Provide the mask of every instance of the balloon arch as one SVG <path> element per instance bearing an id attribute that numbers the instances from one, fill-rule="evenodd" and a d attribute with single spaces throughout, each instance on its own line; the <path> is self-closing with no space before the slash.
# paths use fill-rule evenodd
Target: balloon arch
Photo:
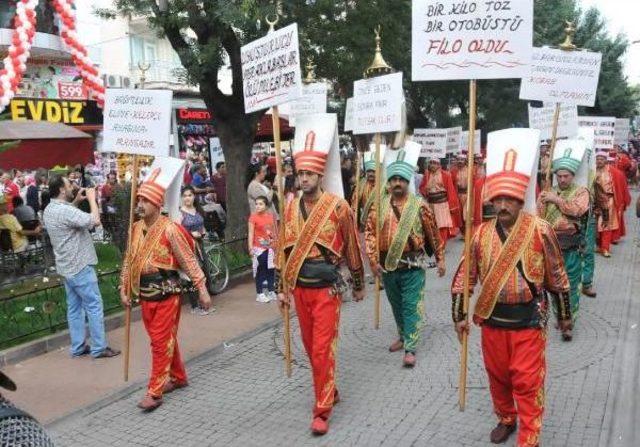
<path id="1" fill-rule="evenodd" d="M 7 107 L 15 94 L 26 70 L 26 64 L 29 57 L 36 31 L 36 8 L 39 0 L 18 0 L 14 20 L 14 29 L 8 53 L 3 62 L 4 67 L 0 71 L 0 114 Z M 83 85 L 91 98 L 95 99 L 101 108 L 104 103 L 105 89 L 97 69 L 88 56 L 88 52 L 78 39 L 76 28 L 76 19 L 73 7 L 75 0 L 49 0 L 61 21 L 61 30 L 60 35 L 82 77 Z"/>

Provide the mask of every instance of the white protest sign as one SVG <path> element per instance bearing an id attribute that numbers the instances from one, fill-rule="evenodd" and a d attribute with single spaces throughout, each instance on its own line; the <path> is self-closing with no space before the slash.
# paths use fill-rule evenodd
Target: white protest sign
<path id="1" fill-rule="evenodd" d="M 630 121 L 627 117 L 622 119 L 616 119 L 615 128 L 615 144 L 620 145 L 629 143 L 629 134 L 631 130 Z"/>
<path id="2" fill-rule="evenodd" d="M 529 128 L 537 129 L 541 131 L 541 140 L 552 139 L 553 121 L 556 105 L 537 108 L 529 106 L 528 105 Z M 557 131 L 557 138 L 568 138 L 576 136 L 578 131 L 578 115 L 577 106 L 573 105 L 563 105 L 560 106 L 560 112 Z"/>
<path id="3" fill-rule="evenodd" d="M 469 131 L 462 131 L 461 135 L 459 151 L 468 151 L 469 147 Z M 481 154 L 481 130 L 475 130 L 474 135 L 474 154 Z"/>
<path id="4" fill-rule="evenodd" d="M 412 1 L 412 81 L 468 79 L 520 78 L 527 73 L 531 58 L 533 35 L 533 0 L 500 1 L 418 0 Z"/>
<path id="5" fill-rule="evenodd" d="M 344 123 L 344 132 L 353 131 L 355 118 L 354 113 L 353 104 L 354 106 L 353 98 L 348 98 L 346 102 L 345 116 Z"/>
<path id="6" fill-rule="evenodd" d="M 446 152 L 447 154 L 456 153 L 459 151 L 461 135 L 462 133 L 462 127 L 457 127 L 449 128 L 445 129 L 447 133 L 447 137 Z"/>
<path id="7" fill-rule="evenodd" d="M 219 137 L 214 137 L 209 139 L 210 145 L 209 143 L 210 153 L 210 161 L 212 170 L 212 174 L 216 173 L 217 171 L 215 167 L 218 162 L 224 162 L 225 160 L 224 154 L 221 145 Z"/>
<path id="8" fill-rule="evenodd" d="M 392 74 L 360 80 L 354 82 L 354 134 L 370 134 L 399 131 L 402 127 L 403 111 L 402 106 L 404 99 L 402 86 L 403 74 L 401 72 Z"/>
<path id="9" fill-rule="evenodd" d="M 301 73 L 299 60 L 298 27 L 296 23 L 275 31 L 242 47 L 241 52 L 245 114 L 265 109 L 294 100 L 301 95 Z"/>
<path id="10" fill-rule="evenodd" d="M 420 157 L 429 157 L 446 158 L 446 151 L 448 136 L 447 129 L 414 129 L 413 137 L 412 140 L 421 145 Z"/>
<path id="11" fill-rule="evenodd" d="M 167 90 L 117 89 L 106 89 L 104 112 L 104 138 L 101 151 L 106 152 L 114 152 L 150 156 L 169 156 L 172 91 Z"/>
<path id="12" fill-rule="evenodd" d="M 589 127 L 593 129 L 595 134 L 594 145 L 596 152 L 599 150 L 608 150 L 613 148 L 615 137 L 615 130 L 616 118 L 612 117 L 602 117 L 578 116 L 578 122 L 580 127 Z"/>
<path id="13" fill-rule="evenodd" d="M 290 103 L 289 125 L 293 127 L 295 124 L 295 117 L 307 114 L 322 113 L 326 113 L 327 109 L 327 84 L 323 82 L 317 82 L 319 83 L 303 84 L 301 92 L 301 96 Z"/>
<path id="14" fill-rule="evenodd" d="M 520 93 L 520 99 L 527 100 L 537 100 L 558 103 L 592 107 L 595 102 L 602 57 L 601 53 L 582 51 L 575 51 L 571 52 L 544 47 L 542 48 L 533 48 L 532 61 L 529 72 L 522 79 Z"/>

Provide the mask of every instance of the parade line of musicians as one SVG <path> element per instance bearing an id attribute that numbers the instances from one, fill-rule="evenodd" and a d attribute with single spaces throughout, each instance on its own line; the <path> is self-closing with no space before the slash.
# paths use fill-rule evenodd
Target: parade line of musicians
<path id="1" fill-rule="evenodd" d="M 480 327 L 482 353 L 498 424 L 489 434 L 491 442 L 503 443 L 517 430 L 517 446 L 539 446 L 545 398 L 547 320 L 553 318 L 562 340 L 569 342 L 579 334 L 580 295 L 596 298 L 593 282 L 596 251 L 606 258 L 612 256 L 612 248 L 625 234 L 624 212 L 631 202 L 625 176 L 619 168 L 625 157 L 613 151 L 593 153 L 591 140 L 567 139 L 551 157 L 548 145 L 540 145 L 539 131 L 531 129 L 510 129 L 489 133 L 485 159 L 476 155 L 474 165 L 468 167 L 464 153 L 451 170 L 442 169 L 439 159 L 432 159 L 419 185 L 414 178 L 422 146 L 408 139 L 381 147 L 381 166 L 377 166 L 374 146 L 364 153 L 362 181 L 350 204 L 343 198 L 336 133 L 337 120 L 334 114 L 317 114 L 297 123 L 293 155 L 301 194 L 286 203 L 282 232 L 274 260 L 279 305 L 293 305 L 299 322 L 302 341 L 311 365 L 315 398 L 310 427 L 314 435 L 327 434 L 332 409 L 343 398 L 337 386 L 336 363 L 341 297 L 349 282 L 356 303 L 365 297 L 365 261 L 384 287 L 398 331 L 387 350 L 402 353 L 402 367 L 411 368 L 416 364 L 425 315 L 426 268 L 433 267 L 439 276 L 445 275 L 445 251 L 447 240 L 464 231 L 463 211 L 468 200 L 474 200 L 473 227 L 469 272 L 465 272 L 462 259 L 454 272 L 451 288 L 452 321 L 459 339 L 475 325 Z M 193 254 L 193 243 L 180 226 L 160 214 L 168 187 L 176 173 L 153 173 L 138 190 L 139 205 L 144 211 L 142 220 L 136 223 L 122 273 L 122 301 L 128 306 L 131 298 L 124 292 L 130 289 L 141 300 L 143 320 L 152 342 L 152 371 L 147 391 L 139 406 L 147 412 L 161 406 L 163 395 L 189 384 L 178 346 L 179 296 L 185 289 L 177 271 L 187 272 L 204 308 L 211 304 L 204 276 Z M 473 301 L 467 316 L 463 309 L 464 277 L 468 274 Z M 376 201 L 375 169 L 381 171 L 380 202 Z M 473 176 L 473 195 L 467 193 L 467 178 Z M 547 184 L 545 173 L 551 163 L 552 185 Z M 348 268 L 351 279 L 342 276 Z"/>

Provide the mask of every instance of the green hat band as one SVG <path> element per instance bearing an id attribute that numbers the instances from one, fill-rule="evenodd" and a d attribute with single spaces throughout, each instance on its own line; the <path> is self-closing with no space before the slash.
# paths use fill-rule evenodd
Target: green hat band
<path id="1" fill-rule="evenodd" d="M 567 170 L 574 174 L 578 171 L 579 167 L 580 167 L 581 161 L 567 157 L 563 157 L 553 161 L 553 171 L 554 173 L 560 170 Z"/>
<path id="2" fill-rule="evenodd" d="M 410 182 L 413 177 L 414 173 L 414 166 L 411 165 L 403 161 L 394 161 L 387 167 L 386 172 L 387 181 L 395 176 L 399 176 L 406 180 Z"/>
<path id="3" fill-rule="evenodd" d="M 371 160 L 367 160 L 369 161 L 365 161 L 364 165 L 365 171 L 375 171 L 376 169 L 376 165 L 375 161 Z"/>

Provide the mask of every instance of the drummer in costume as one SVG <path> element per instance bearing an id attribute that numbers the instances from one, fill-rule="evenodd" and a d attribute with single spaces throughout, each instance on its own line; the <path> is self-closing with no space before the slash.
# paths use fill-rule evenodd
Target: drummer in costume
<path id="1" fill-rule="evenodd" d="M 432 210 L 422 199 L 409 191 L 421 149 L 419 144 L 408 141 L 403 149 L 387 152 L 395 159 L 385 168 L 389 194 L 382 199 L 381 209 L 380 256 L 376 248 L 376 234 L 377 212 L 375 205 L 369 212 L 365 229 L 366 250 L 374 273 L 381 275 L 398 330 L 399 338 L 388 348 L 392 352 L 398 351 L 404 348 L 405 354 L 403 361 L 404 367 L 414 367 L 416 360 L 416 350 L 419 343 L 424 321 L 424 294 L 426 254 L 436 256 L 439 277 L 445 274 L 444 250 Z"/>
<path id="2" fill-rule="evenodd" d="M 161 405 L 163 394 L 188 385 L 188 380 L 177 342 L 177 335 L 180 316 L 180 294 L 190 290 L 197 289 L 201 306 L 207 310 L 212 302 L 205 283 L 205 277 L 194 253 L 194 241 L 184 228 L 167 217 L 160 214 L 169 185 L 180 188 L 179 182 L 173 183 L 174 178 L 182 173 L 183 161 L 175 159 L 157 158 L 148 179 L 137 189 L 138 211 L 143 218 L 134 224 L 130 244 L 125 254 L 121 277 L 121 300 L 124 306 L 130 306 L 132 296 L 140 300 L 143 322 L 151 341 L 152 359 L 152 368 L 146 394 L 137 406 L 146 411 L 153 411 Z M 180 270 L 193 282 L 189 284 L 180 278 Z"/>
<path id="3" fill-rule="evenodd" d="M 429 161 L 428 170 L 425 174 L 419 189 L 422 196 L 426 199 L 433 211 L 440 234 L 440 238 L 445 246 L 447 240 L 451 237 L 455 236 L 458 230 L 462 225 L 461 209 L 459 204 L 457 192 L 450 173 L 447 172 L 442 169 L 439 158 L 432 157 Z"/>
<path id="4" fill-rule="evenodd" d="M 588 189 L 575 181 L 575 177 L 583 161 L 586 150 L 585 141 L 574 139 L 558 141 L 552 166 L 556 181 L 556 186 L 549 191 L 543 191 L 538 198 L 538 215 L 548 222 L 554 230 L 561 249 L 571 289 L 570 295 L 571 313 L 574 323 L 577 317 L 581 292 L 580 287 L 582 279 L 582 261 L 580 252 L 583 248 L 585 234 L 590 206 L 590 194 Z M 572 341 L 572 329 L 565 328 L 562 334 L 563 341 Z"/>
<path id="5" fill-rule="evenodd" d="M 292 297 L 295 303 L 303 343 L 310 361 L 315 392 L 315 400 L 311 429 L 313 434 L 320 435 L 327 433 L 333 406 L 340 400 L 336 386 L 336 356 L 341 298 L 344 286 L 339 270 L 340 265 L 346 264 L 352 275 L 354 300 L 359 301 L 364 298 L 363 264 L 352 210 L 341 194 L 336 114 L 313 114 L 297 117 L 294 147 L 294 158 L 302 194 L 287 205 L 284 218 L 284 238 L 279 243 L 276 257 L 277 283 L 281 305 L 289 303 Z"/>
<path id="6" fill-rule="evenodd" d="M 571 327 L 570 289 L 559 245 L 551 226 L 535 215 L 535 178 L 537 156 L 535 146 L 539 140 L 539 131 L 528 129 L 510 129 L 489 133 L 485 195 L 493 204 L 498 218 L 482 223 L 472 240 L 469 278 L 471 293 L 477 283 L 482 284 L 475 306 L 470 306 L 469 311 L 474 322 L 481 326 L 481 346 L 495 412 L 500 422 L 489 436 L 492 443 L 504 443 L 516 429 L 516 423 L 520 424 L 516 446 L 521 447 L 539 446 L 544 406 L 546 325 L 548 314 L 547 291 L 557 303 L 560 328 Z M 452 282 L 452 318 L 459 337 L 470 329 L 469 317 L 463 313 L 464 263 L 462 259 Z"/>

